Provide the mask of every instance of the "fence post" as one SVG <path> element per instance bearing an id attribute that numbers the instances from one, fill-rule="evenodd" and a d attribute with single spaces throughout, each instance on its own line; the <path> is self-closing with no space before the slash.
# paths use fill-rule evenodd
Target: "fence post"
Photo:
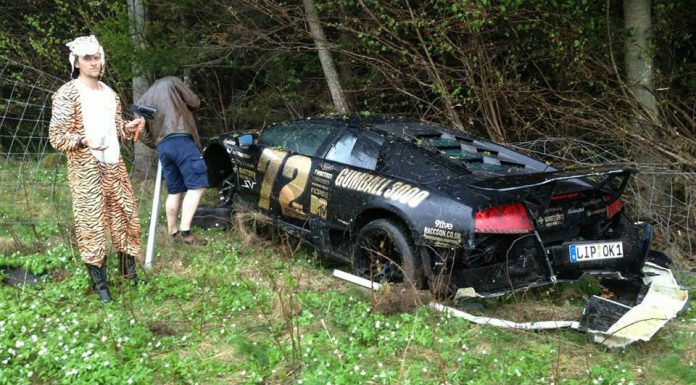
<path id="1" fill-rule="evenodd" d="M 149 230 L 146 252 L 145 267 L 150 268 L 151 267 L 152 259 L 154 252 L 156 237 L 156 229 L 160 197 L 162 178 L 162 165 L 160 161 L 158 161 L 155 186 L 153 197 Z"/>

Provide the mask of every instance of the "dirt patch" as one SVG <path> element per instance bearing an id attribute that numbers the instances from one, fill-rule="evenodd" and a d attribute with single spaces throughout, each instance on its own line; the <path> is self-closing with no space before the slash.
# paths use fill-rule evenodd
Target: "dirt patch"
<path id="1" fill-rule="evenodd" d="M 165 321 L 150 321 L 148 324 L 148 329 L 154 334 L 160 336 L 173 336 L 179 334 L 179 331 L 174 327 L 170 325 Z"/>
<path id="2" fill-rule="evenodd" d="M 0 254 L 5 255 L 10 255 L 17 251 L 21 250 L 21 245 L 19 245 L 13 238 L 4 236 L 0 238 Z"/>
<path id="3" fill-rule="evenodd" d="M 406 285 L 401 284 L 397 285 L 386 285 L 379 291 L 374 294 L 373 301 L 373 307 L 375 311 L 387 315 L 397 313 L 410 312 L 421 306 L 426 305 L 433 299 L 432 294 L 426 290 L 417 290 L 411 285 Z"/>
<path id="4" fill-rule="evenodd" d="M 56 270 L 51 270 L 49 273 L 51 277 L 54 282 L 61 282 L 68 278 L 69 274 L 66 270 L 62 269 L 54 269 Z"/>
<path id="5" fill-rule="evenodd" d="M 213 359 L 216 361 L 228 363 L 234 363 L 243 364 L 247 358 L 244 354 L 239 354 L 236 348 L 223 343 L 222 345 L 219 341 L 204 341 L 198 346 L 197 351 L 202 353 L 209 359 Z"/>
<path id="6" fill-rule="evenodd" d="M 575 320 L 579 319 L 583 311 L 582 307 L 569 304 L 561 304 L 561 305 L 545 303 L 539 303 L 531 299 L 513 303 L 509 303 L 501 304 L 494 309 L 486 310 L 486 314 L 494 317 L 508 319 L 518 322 L 532 322 L 552 320 Z"/>
<path id="7" fill-rule="evenodd" d="M 337 279 L 331 275 L 320 273 L 304 267 L 297 267 L 292 268 L 293 275 L 298 276 L 298 290 L 311 290 L 319 292 L 323 292 L 332 290 L 341 291 L 347 290 L 347 286 L 339 285 L 337 283 Z"/>
<path id="8" fill-rule="evenodd" d="M 233 219 L 234 227 L 243 245 L 248 246 L 257 243 L 265 238 L 267 239 L 272 222 L 267 215 L 246 209 L 235 204 Z"/>

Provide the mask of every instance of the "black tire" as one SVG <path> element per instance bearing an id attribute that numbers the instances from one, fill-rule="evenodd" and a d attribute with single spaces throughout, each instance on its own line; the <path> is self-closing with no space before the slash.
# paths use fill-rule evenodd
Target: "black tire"
<path id="1" fill-rule="evenodd" d="M 641 253 L 641 246 L 640 237 L 637 228 L 629 218 L 622 212 L 615 219 L 615 223 L 613 228 L 614 238 L 622 241 L 624 246 L 624 251 L 625 257 L 623 263 L 623 268 L 632 273 L 639 273 L 644 262 L 644 257 Z"/>
<path id="2" fill-rule="evenodd" d="M 424 288 L 424 275 L 422 271 L 420 259 L 415 252 L 415 248 L 401 225 L 387 219 L 377 219 L 362 227 L 358 233 L 352 255 L 353 270 L 356 275 L 378 282 L 387 282 L 411 284 L 417 288 Z"/>

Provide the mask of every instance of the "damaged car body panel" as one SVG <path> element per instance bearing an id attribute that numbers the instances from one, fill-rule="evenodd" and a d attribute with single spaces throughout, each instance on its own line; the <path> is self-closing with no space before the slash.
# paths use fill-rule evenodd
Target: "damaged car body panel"
<path id="1" fill-rule="evenodd" d="M 309 119 L 269 126 L 258 133 L 233 132 L 213 138 L 204 150 L 211 186 L 219 189 L 222 204 L 242 204 L 267 214 L 283 227 L 301 235 L 327 255 L 352 263 L 354 274 L 375 281 L 408 282 L 447 293 L 466 288 L 477 296 L 492 296 L 563 280 L 575 280 L 583 274 L 614 274 L 626 279 L 640 279 L 653 234 L 648 224 L 635 224 L 626 217 L 620 197 L 634 170 L 626 168 L 597 167 L 577 170 L 558 170 L 545 163 L 505 147 L 462 132 L 453 131 L 434 124 L 411 120 L 374 117 L 338 117 Z"/>
<path id="2" fill-rule="evenodd" d="M 564 171 L 500 145 L 430 123 L 402 119 L 345 117 L 310 119 L 273 125 L 258 133 L 232 132 L 213 138 L 204 150 L 211 187 L 218 188 L 222 205 L 240 205 L 263 212 L 284 229 L 302 236 L 326 255 L 349 262 L 357 276 L 370 282 L 403 282 L 457 297 L 491 297 L 592 274 L 618 281 L 618 290 L 628 292 L 628 299 L 620 302 L 600 297 L 591 297 L 581 320 L 525 324 L 471 315 L 439 305 L 431 307 L 481 323 L 496 321 L 498 326 L 521 328 L 570 327 L 588 332 L 595 341 L 614 348 L 639 340 L 647 340 L 686 305 L 687 295 L 677 284 L 668 268 L 670 258 L 651 250 L 652 226 L 633 222 L 625 215 L 621 196 L 634 170 L 627 168 L 598 167 Z"/>

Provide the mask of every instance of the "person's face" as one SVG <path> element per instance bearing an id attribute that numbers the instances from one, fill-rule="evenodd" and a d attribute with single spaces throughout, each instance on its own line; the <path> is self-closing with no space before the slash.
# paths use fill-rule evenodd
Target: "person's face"
<path id="1" fill-rule="evenodd" d="M 87 55 L 78 57 L 76 65 L 80 72 L 80 74 L 91 78 L 98 78 L 100 75 L 102 67 L 100 54 L 94 54 L 92 55 Z"/>

